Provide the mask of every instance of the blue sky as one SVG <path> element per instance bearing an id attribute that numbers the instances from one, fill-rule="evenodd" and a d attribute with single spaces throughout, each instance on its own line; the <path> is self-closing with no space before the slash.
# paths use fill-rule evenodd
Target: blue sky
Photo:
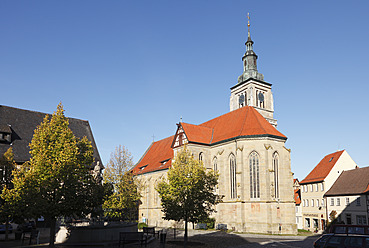
<path id="1" fill-rule="evenodd" d="M 326 155 L 339 149 L 346 149 L 359 166 L 369 166 L 368 126 L 369 88 L 369 31 L 369 1 L 188 1 L 81 1 L 12 1 L 2 0 L 0 4 L 0 77 L 1 93 L 0 104 L 43 112 L 52 113 L 59 102 L 63 103 L 67 116 L 89 120 L 103 161 L 107 163 L 111 152 L 119 143 L 127 147 L 137 162 L 152 141 L 168 137 L 174 133 L 181 116 L 184 122 L 198 124 L 228 112 L 229 106 L 230 87 L 236 84 L 237 78 L 242 72 L 241 58 L 244 53 L 247 33 L 247 11 L 251 16 L 251 34 L 254 41 L 254 50 L 259 57 L 258 68 L 267 82 L 272 83 L 275 105 L 275 117 L 278 121 L 278 129 L 289 138 L 285 146 L 291 149 L 292 170 L 300 180 Z"/>

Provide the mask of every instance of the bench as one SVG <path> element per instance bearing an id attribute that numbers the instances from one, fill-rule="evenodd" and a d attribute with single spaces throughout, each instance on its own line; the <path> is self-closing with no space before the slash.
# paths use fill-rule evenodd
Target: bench
<path id="1" fill-rule="evenodd" d="M 157 235 L 159 239 L 159 231 L 157 232 L 155 232 L 155 227 L 143 227 L 143 232 L 147 237 L 149 236 L 153 236 L 155 239 L 155 235 Z"/>
<path id="2" fill-rule="evenodd" d="M 143 232 L 120 232 L 119 235 L 119 248 L 122 247 L 124 247 L 125 244 L 134 244 L 136 243 L 140 245 L 141 248 L 144 243 L 145 247 L 147 246 L 147 238 L 144 234 Z"/>

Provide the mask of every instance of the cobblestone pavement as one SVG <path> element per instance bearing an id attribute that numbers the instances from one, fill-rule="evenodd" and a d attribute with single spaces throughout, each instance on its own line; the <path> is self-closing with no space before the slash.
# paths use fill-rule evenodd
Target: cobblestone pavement
<path id="1" fill-rule="evenodd" d="M 188 247 L 225 248 L 256 248 L 261 247 L 265 248 L 274 247 L 289 247 L 309 248 L 313 247 L 313 243 L 319 236 L 290 236 L 268 235 L 245 234 L 229 233 L 217 231 L 189 230 Z M 159 239 L 153 239 L 147 246 L 147 248 L 159 248 L 163 247 L 168 248 L 179 248 L 183 247 L 183 237 L 184 231 L 180 230 L 176 232 L 176 237 L 174 238 L 173 230 L 168 230 L 165 244 L 161 243 Z M 47 238 L 39 241 L 46 244 L 28 246 L 26 245 L 22 246 L 22 242 L 13 240 L 5 242 L 0 235 L 0 248 L 29 247 L 36 247 L 43 248 L 47 247 Z M 118 248 L 118 243 L 102 243 L 98 244 L 94 243 L 95 244 L 65 245 L 59 244 L 55 246 L 58 248 L 82 248 L 94 247 L 98 248 L 103 247 L 107 247 Z M 139 247 L 139 245 L 128 245 L 124 247 Z"/>

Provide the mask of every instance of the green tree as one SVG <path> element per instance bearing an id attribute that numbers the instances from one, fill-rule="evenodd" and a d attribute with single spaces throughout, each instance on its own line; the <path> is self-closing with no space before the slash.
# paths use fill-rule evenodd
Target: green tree
<path id="1" fill-rule="evenodd" d="M 185 228 L 184 243 L 186 247 L 188 234 L 187 223 L 191 222 L 195 223 L 203 221 L 209 218 L 209 216 L 214 210 L 213 206 L 221 201 L 221 197 L 214 193 L 214 189 L 218 182 L 218 174 L 212 170 L 207 171 L 201 161 L 196 160 L 185 145 L 183 149 L 178 152 L 172 166 L 169 170 L 167 175 L 167 179 L 160 182 L 156 188 L 161 199 L 162 210 L 164 213 L 164 219 L 168 220 L 183 221 L 185 222 Z"/>
<path id="2" fill-rule="evenodd" d="M 26 217 L 32 217 L 43 216 L 50 221 L 50 246 L 54 247 L 56 218 L 62 216 L 66 217 L 73 216 L 84 216 L 92 212 L 94 208 L 102 203 L 102 186 L 96 182 L 90 172 L 89 168 L 93 161 L 93 150 L 90 141 L 85 137 L 81 139 L 75 137 L 69 127 L 69 120 L 65 117 L 62 104 L 60 103 L 51 118 L 45 116 L 44 120 L 36 129 L 32 140 L 30 144 L 30 151 L 31 157 L 30 161 L 24 164 L 19 171 L 15 171 L 13 181 L 14 189 L 8 189 L 3 192 L 3 198 L 12 205 Z"/>
<path id="3" fill-rule="evenodd" d="M 132 219 L 136 214 L 138 203 L 140 196 L 138 189 L 138 184 L 131 170 L 133 166 L 133 160 L 130 152 L 123 146 L 119 145 L 111 154 L 109 162 L 106 167 L 104 172 L 103 179 L 105 185 L 111 185 L 112 189 L 112 193 L 105 200 L 103 206 L 107 217 L 115 219 L 123 219 L 127 218 Z"/>
<path id="4" fill-rule="evenodd" d="M 14 154 L 13 153 L 12 147 L 10 147 L 0 158 L 0 195 L 6 188 L 9 189 L 13 188 L 13 184 L 12 181 L 13 177 L 12 173 L 15 168 Z M 5 222 L 6 224 L 5 236 L 5 240 L 8 240 L 8 235 L 9 231 L 8 228 L 9 220 L 13 215 L 13 210 L 12 206 L 7 203 L 4 199 L 0 198 L 0 222 Z"/>

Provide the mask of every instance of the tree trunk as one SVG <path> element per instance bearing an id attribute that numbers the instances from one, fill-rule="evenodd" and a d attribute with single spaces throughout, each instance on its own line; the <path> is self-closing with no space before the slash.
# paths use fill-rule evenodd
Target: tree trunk
<path id="1" fill-rule="evenodd" d="M 184 248 L 188 247 L 187 246 L 188 234 L 188 227 L 187 226 L 188 222 L 189 221 L 185 220 L 185 227 L 184 242 Z"/>
<path id="2" fill-rule="evenodd" d="M 9 231 L 8 225 L 9 227 L 9 218 L 7 215 L 6 217 L 5 232 L 5 241 L 9 240 L 8 239 Z"/>
<path id="3" fill-rule="evenodd" d="M 56 223 L 56 217 L 51 217 L 50 220 L 50 232 L 49 236 L 50 234 L 49 241 L 49 247 L 55 247 L 54 245 L 55 241 L 55 237 Z"/>

